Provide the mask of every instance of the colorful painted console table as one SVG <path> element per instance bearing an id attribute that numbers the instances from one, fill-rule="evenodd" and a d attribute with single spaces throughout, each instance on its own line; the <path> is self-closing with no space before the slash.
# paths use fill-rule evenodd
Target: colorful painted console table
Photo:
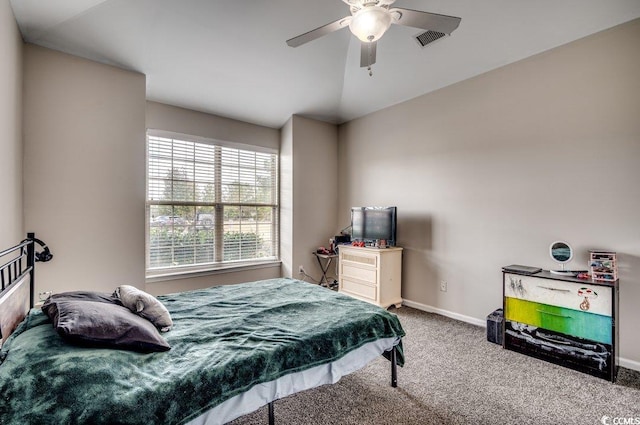
<path id="1" fill-rule="evenodd" d="M 585 280 L 571 277 L 555 275 L 546 270 L 532 275 L 528 275 L 511 272 L 503 272 L 504 327 L 503 348 L 515 351 L 615 382 L 618 365 L 618 301 L 619 293 L 618 280 L 611 282 Z"/>

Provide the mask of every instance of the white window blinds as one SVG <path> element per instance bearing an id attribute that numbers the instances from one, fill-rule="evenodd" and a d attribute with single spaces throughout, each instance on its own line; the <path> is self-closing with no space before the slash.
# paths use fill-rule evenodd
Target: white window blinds
<path id="1" fill-rule="evenodd" d="M 188 136 L 175 136 L 150 130 L 147 135 L 147 275 L 187 271 L 209 270 L 278 259 L 278 157 L 275 153 L 256 150 L 240 149 L 230 145 Z"/>

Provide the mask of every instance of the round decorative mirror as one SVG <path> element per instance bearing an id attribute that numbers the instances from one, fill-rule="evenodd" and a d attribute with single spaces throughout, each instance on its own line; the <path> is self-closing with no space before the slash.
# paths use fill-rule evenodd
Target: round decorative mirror
<path id="1" fill-rule="evenodd" d="M 573 257 L 573 252 L 571 247 L 568 243 L 561 241 L 556 241 L 551 244 L 549 250 L 551 258 L 555 261 L 561 265 L 561 270 L 555 271 L 551 270 L 552 273 L 565 274 L 564 265 L 570 261 Z"/>

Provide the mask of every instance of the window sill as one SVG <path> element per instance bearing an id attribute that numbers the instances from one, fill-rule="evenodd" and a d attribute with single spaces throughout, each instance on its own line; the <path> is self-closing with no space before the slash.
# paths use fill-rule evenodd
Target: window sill
<path id="1" fill-rule="evenodd" d="M 198 277 L 228 273 L 232 273 L 241 272 L 249 270 L 277 267 L 281 267 L 281 261 L 277 260 L 278 261 L 269 261 L 261 263 L 254 263 L 243 265 L 231 265 L 214 269 L 194 271 L 170 271 L 160 272 L 146 276 L 145 282 L 148 284 L 173 280 L 194 278 Z"/>

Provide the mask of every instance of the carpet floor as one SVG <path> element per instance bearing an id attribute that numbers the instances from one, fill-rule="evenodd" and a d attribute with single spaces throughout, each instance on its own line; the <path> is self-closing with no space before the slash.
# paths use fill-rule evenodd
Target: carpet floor
<path id="1" fill-rule="evenodd" d="M 390 363 L 381 357 L 364 368 L 341 379 L 337 384 L 324 386 L 290 396 L 274 403 L 276 424 L 423 424 L 427 425 L 470 424 L 595 424 L 640 424 L 640 372 L 620 368 L 617 383 L 613 383 L 510 351 L 486 340 L 486 329 L 437 315 L 405 307 L 393 311 L 398 315 L 407 334 L 403 341 L 406 359 L 405 367 L 398 369 L 398 388 L 390 387 Z M 267 424 L 267 406 L 233 421 L 232 425 Z"/>

